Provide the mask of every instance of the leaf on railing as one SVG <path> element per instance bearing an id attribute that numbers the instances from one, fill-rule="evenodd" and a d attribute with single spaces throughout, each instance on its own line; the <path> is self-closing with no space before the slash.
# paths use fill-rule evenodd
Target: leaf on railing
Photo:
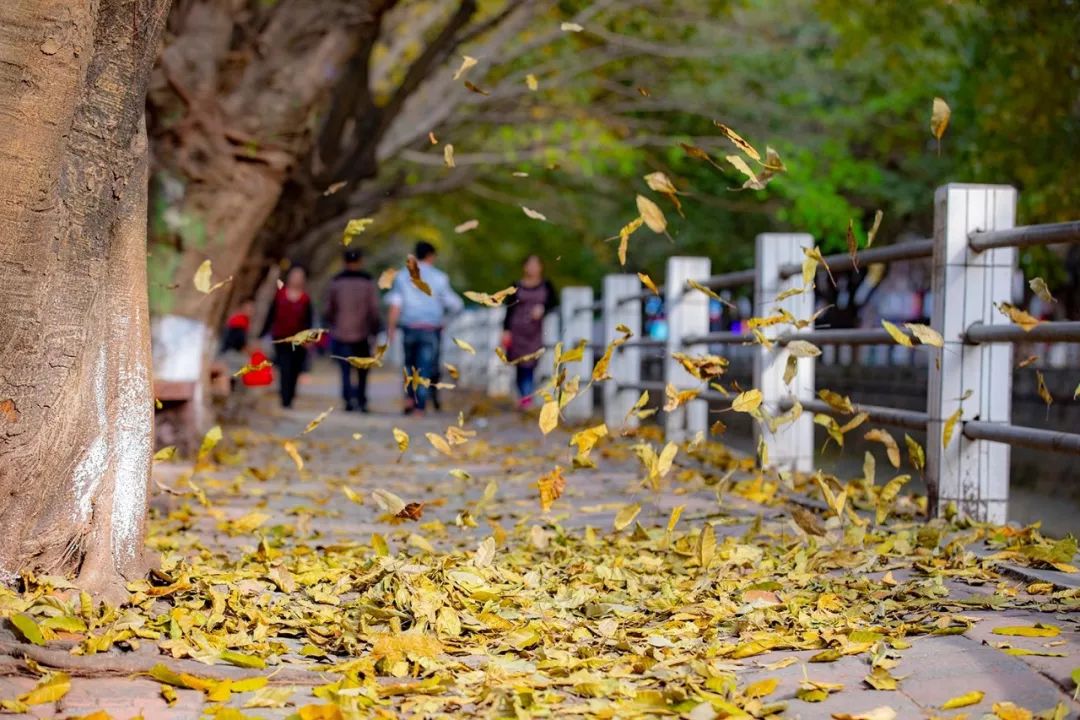
<path id="1" fill-rule="evenodd" d="M 1040 324 L 1040 320 L 1034 317 L 1027 312 L 1007 302 L 1000 302 L 995 305 L 1000 313 L 1007 317 L 1010 321 L 1019 326 L 1026 332 L 1030 332 L 1033 328 Z"/>
<path id="2" fill-rule="evenodd" d="M 897 442 L 887 430 L 878 428 L 868 431 L 864 436 L 864 440 L 880 442 L 885 446 L 888 459 L 891 465 L 895 468 L 899 468 L 900 464 L 900 454 Z"/>

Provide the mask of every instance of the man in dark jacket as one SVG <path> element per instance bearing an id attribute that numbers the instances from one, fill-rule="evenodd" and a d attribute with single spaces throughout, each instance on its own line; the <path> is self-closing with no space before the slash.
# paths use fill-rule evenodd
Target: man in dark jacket
<path id="1" fill-rule="evenodd" d="M 358 249 L 349 249 L 344 252 L 345 269 L 332 279 L 327 293 L 324 316 L 330 330 L 332 354 L 341 358 L 352 357 L 370 357 L 372 353 L 371 340 L 380 330 L 379 295 L 375 282 L 369 274 L 363 270 L 363 253 Z M 338 360 L 341 368 L 342 382 L 342 393 L 346 410 L 367 412 L 367 398 L 366 394 L 367 370 L 355 368 L 344 360 Z M 357 385 L 353 384 L 353 371 L 357 374 Z"/>

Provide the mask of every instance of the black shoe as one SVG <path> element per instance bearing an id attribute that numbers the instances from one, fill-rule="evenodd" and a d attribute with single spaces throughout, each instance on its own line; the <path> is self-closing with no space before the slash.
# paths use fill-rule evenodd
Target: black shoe
<path id="1" fill-rule="evenodd" d="M 360 404 L 357 408 L 358 411 L 362 414 L 368 414 L 369 412 L 368 406 L 365 404 Z"/>
<path id="2" fill-rule="evenodd" d="M 345 412 L 353 412 L 357 410 L 357 406 L 354 404 L 350 402 L 349 402 L 345 404 L 345 409 L 344 407 Z"/>

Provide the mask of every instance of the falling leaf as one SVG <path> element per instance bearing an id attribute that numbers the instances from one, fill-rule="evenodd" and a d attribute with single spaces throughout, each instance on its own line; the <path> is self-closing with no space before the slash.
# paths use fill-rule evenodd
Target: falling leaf
<path id="1" fill-rule="evenodd" d="M 545 215 L 537 211 L 532 209 L 525 206 L 521 206 L 524 213 L 529 218 L 542 221 L 546 221 L 547 219 Z"/>
<path id="2" fill-rule="evenodd" d="M 221 428 L 218 424 L 208 430 L 202 439 L 197 456 L 197 463 L 200 464 L 204 462 L 212 451 L 223 437 Z"/>
<path id="3" fill-rule="evenodd" d="M 1029 286 L 1031 289 L 1039 298 L 1048 303 L 1056 303 L 1055 299 L 1050 292 L 1046 283 L 1040 276 L 1029 280 Z"/>
<path id="4" fill-rule="evenodd" d="M 196 290 L 205 294 L 210 293 L 212 274 L 212 269 L 211 260 L 208 259 L 203 261 L 197 270 L 193 278 L 193 283 Z"/>
<path id="5" fill-rule="evenodd" d="M 636 205 L 642 219 L 647 227 L 654 232 L 658 234 L 666 234 L 666 229 L 667 225 L 665 216 L 659 206 L 651 200 L 639 194 L 636 197 Z"/>
<path id="6" fill-rule="evenodd" d="M 527 74 L 525 79 L 527 87 L 531 91 L 537 91 L 539 84 L 536 75 L 530 73 Z"/>
<path id="7" fill-rule="evenodd" d="M 308 423 L 303 431 L 303 435 L 309 433 L 316 429 L 333 411 L 334 407 L 332 406 L 325 411 L 321 413 Z"/>
<path id="8" fill-rule="evenodd" d="M 962 412 L 962 408 L 958 408 L 955 412 L 950 415 L 945 421 L 942 434 L 942 447 L 947 448 L 950 442 L 957 422 L 960 420 Z"/>
<path id="9" fill-rule="evenodd" d="M 422 518 L 425 502 L 411 502 L 404 505 L 401 510 L 393 514 L 397 518 L 417 521 Z"/>
<path id="10" fill-rule="evenodd" d="M 940 153 L 940 141 L 944 134 L 949 123 L 951 113 L 951 109 L 944 99 L 936 96 L 933 100 L 930 128 L 933 136 L 938 142 L 938 148 Z"/>
<path id="11" fill-rule="evenodd" d="M 350 356 L 346 357 L 331 355 L 331 358 L 346 362 L 351 366 L 360 369 L 370 369 L 378 367 L 382 367 L 382 360 L 388 349 L 388 345 L 382 344 L 377 347 L 373 356 L 369 357 L 362 357 Z"/>
<path id="12" fill-rule="evenodd" d="M 479 220 L 475 219 L 471 219 L 456 226 L 454 229 L 456 234 L 462 234 L 477 228 L 480 225 Z"/>
<path id="13" fill-rule="evenodd" d="M 905 433 L 904 437 L 906 446 L 908 451 L 909 460 L 914 468 L 921 472 L 925 467 L 925 454 L 921 445 L 914 439 Z"/>
<path id="14" fill-rule="evenodd" d="M 695 549 L 698 562 L 702 569 L 708 569 L 715 555 L 716 543 L 715 531 L 711 523 L 706 522 L 698 535 Z"/>
<path id="15" fill-rule="evenodd" d="M 174 458 L 177 450 L 176 446 L 166 446 L 157 451 L 153 456 L 153 460 L 157 462 L 171 461 Z"/>
<path id="16" fill-rule="evenodd" d="M 874 429 L 867 432 L 864 436 L 864 440 L 880 442 L 885 446 L 888 459 L 894 468 L 899 468 L 900 464 L 900 454 L 898 444 L 889 432 L 883 429 Z"/>
<path id="17" fill-rule="evenodd" d="M 1038 355 L 1030 355 L 1017 363 L 1016 369 L 1022 369 L 1027 367 L 1033 364 L 1038 361 L 1039 357 Z"/>
<path id="18" fill-rule="evenodd" d="M 303 346 L 318 343 L 328 331 L 324 328 L 316 328 L 312 329 L 304 330 L 286 338 L 273 341 L 274 344 L 280 344 L 289 343 L 293 346 Z"/>
<path id="19" fill-rule="evenodd" d="M 393 437 L 400 453 L 404 454 L 408 449 L 410 441 L 409 435 L 405 431 L 395 427 L 392 430 Z"/>
<path id="20" fill-rule="evenodd" d="M 854 220 L 850 218 L 846 230 L 846 242 L 849 256 L 853 265 L 853 269 L 858 273 L 858 241 L 854 231 Z"/>
<path id="21" fill-rule="evenodd" d="M 425 434 L 425 436 L 431 445 L 438 451 L 448 456 L 453 457 L 454 453 L 452 448 L 445 438 L 435 433 L 429 432 Z"/>
<path id="22" fill-rule="evenodd" d="M 415 255 L 409 254 L 406 259 L 406 267 L 413 285 L 423 293 L 432 297 L 432 291 L 430 287 L 422 278 L 420 265 Z"/>
<path id="23" fill-rule="evenodd" d="M 641 227 L 644 222 L 643 218 L 639 216 L 621 228 L 618 235 L 620 242 L 618 249 L 618 254 L 620 265 L 625 265 L 627 254 L 629 238 L 635 231 Z"/>
<path id="24" fill-rule="evenodd" d="M 364 232 L 370 225 L 374 223 L 374 219 L 370 218 L 359 218 L 349 220 L 343 232 L 342 240 L 342 244 L 348 248 L 354 238 Z"/>
<path id="25" fill-rule="evenodd" d="M 545 512 L 549 511 L 554 501 L 561 497 L 566 485 L 566 481 L 563 475 L 561 467 L 557 466 L 551 471 L 541 476 L 537 482 L 540 498 L 541 509 Z"/>
<path id="26" fill-rule="evenodd" d="M 456 167 L 454 155 L 454 148 L 453 144 L 447 143 L 444 147 L 443 153 L 444 157 L 444 163 L 447 168 L 452 168 Z"/>
<path id="27" fill-rule="evenodd" d="M 663 172 L 657 171 L 646 175 L 645 174 L 644 178 L 649 188 L 655 191 L 663 194 L 675 205 L 678 212 L 682 213 L 682 208 L 681 203 L 677 197 L 678 191 L 669 177 Z"/>
<path id="28" fill-rule="evenodd" d="M 323 192 L 323 196 L 329 196 L 334 194 L 345 187 L 348 183 L 348 181 L 341 181 L 330 184 Z"/>
<path id="29" fill-rule="evenodd" d="M 458 80 L 471 68 L 475 66 L 478 62 L 476 58 L 467 55 L 463 55 L 462 63 L 451 79 L 455 81 Z"/>
<path id="30" fill-rule="evenodd" d="M 867 248 L 871 247 L 880 228 L 883 217 L 883 211 L 879 209 L 875 213 L 873 224 L 867 234 Z"/>
<path id="31" fill-rule="evenodd" d="M 639 272 L 637 274 L 640 281 L 643 285 L 657 296 L 660 296 L 660 291 L 649 275 Z"/>
<path id="32" fill-rule="evenodd" d="M 790 512 L 792 519 L 800 529 L 810 535 L 821 537 L 826 534 L 826 530 L 819 517 L 797 506 L 792 506 Z"/>
<path id="33" fill-rule="evenodd" d="M 884 523 L 892 506 L 893 502 L 901 489 L 906 483 L 910 481 L 910 475 L 905 474 L 893 478 L 884 485 L 879 491 L 875 509 L 875 520 L 878 525 Z"/>
<path id="34" fill-rule="evenodd" d="M 1030 332 L 1035 327 L 1042 322 L 1023 310 L 1007 302 L 1000 302 L 996 306 L 1001 313 L 1007 317 L 1010 321 L 1019 326 L 1026 332 Z"/>
<path id="35" fill-rule="evenodd" d="M 380 508 L 389 514 L 396 516 L 405 509 L 406 505 L 403 499 L 392 492 L 379 488 L 372 491 L 372 498 Z"/>
<path id="36" fill-rule="evenodd" d="M 704 160 L 708 162 L 716 168 L 720 170 L 724 169 L 714 161 L 710 155 L 706 151 L 699 147 L 685 143 L 680 143 L 680 145 L 689 156 L 695 159 Z"/>
<path id="37" fill-rule="evenodd" d="M 821 350 L 813 344 L 804 340 L 794 340 L 787 343 L 786 348 L 793 357 L 798 358 L 806 358 L 821 356 Z"/>
<path id="38" fill-rule="evenodd" d="M 904 327 L 911 331 L 921 344 L 940 348 L 944 346 L 944 341 L 941 335 L 934 329 L 924 324 L 914 323 L 904 323 Z"/>
<path id="39" fill-rule="evenodd" d="M 1045 382 L 1044 376 L 1042 372 L 1036 369 L 1037 387 L 1037 393 L 1047 406 L 1048 409 L 1053 402 L 1053 398 Z"/>
<path id="40" fill-rule="evenodd" d="M 753 189 L 757 190 L 764 189 L 765 185 L 758 177 L 742 157 L 737 155 L 729 155 L 724 158 L 741 173 L 747 177 L 746 181 L 742 184 L 742 189 Z"/>
<path id="41" fill-rule="evenodd" d="M 476 355 L 476 351 L 474 347 L 467 342 L 456 337 L 452 338 L 454 343 L 461 349 L 471 355 Z"/>
<path id="42" fill-rule="evenodd" d="M 464 85 L 469 91 L 485 96 L 489 96 L 490 92 L 484 90 L 473 83 L 471 81 L 465 80 Z"/>
<path id="43" fill-rule="evenodd" d="M 902 331 L 895 325 L 885 319 L 881 320 L 881 324 L 893 340 L 898 344 L 910 348 L 914 346 L 911 338 Z"/>
<path id="44" fill-rule="evenodd" d="M 261 371 L 272 367 L 272 363 L 268 360 L 265 360 L 254 365 L 246 364 L 233 374 L 233 377 L 242 377 L 248 374 Z"/>
<path id="45" fill-rule="evenodd" d="M 581 32 L 585 29 L 581 25 L 573 22 L 563 22 L 560 26 L 560 30 L 567 32 L 574 32 L 576 33 Z"/>
<path id="46" fill-rule="evenodd" d="M 727 138 L 748 156 L 757 161 L 760 161 L 761 157 L 757 150 L 732 129 L 724 124 L 714 121 L 714 123 Z"/>
<path id="47" fill-rule="evenodd" d="M 755 388 L 741 393 L 736 397 L 732 403 L 731 409 L 738 412 L 750 413 L 757 409 L 761 405 L 763 397 L 761 391 Z"/>
<path id="48" fill-rule="evenodd" d="M 544 403 L 539 414 L 539 428 L 544 435 L 548 434 L 556 428 L 558 424 L 559 414 L 559 405 L 557 401 L 552 400 Z"/>
<path id="49" fill-rule="evenodd" d="M 304 462 L 295 444 L 291 441 L 285 441 L 281 444 L 284 450 L 294 462 L 298 471 L 302 471 L 304 467 Z"/>
<path id="50" fill-rule="evenodd" d="M 982 701 L 985 693 L 979 690 L 974 690 L 958 696 L 953 697 L 944 702 L 940 707 L 944 710 L 949 710 L 961 708 L 977 704 Z"/>
<path id="51" fill-rule="evenodd" d="M 498 307 L 502 305 L 505 299 L 517 293 L 517 286 L 511 286 L 492 294 L 470 291 L 465 291 L 464 295 L 469 299 L 489 307 Z"/>
<path id="52" fill-rule="evenodd" d="M 623 506 L 615 516 L 613 526 L 615 531 L 621 531 L 631 524 L 641 511 L 641 505 L 636 503 L 629 505 Z"/>
<path id="53" fill-rule="evenodd" d="M 377 284 L 378 288 L 385 290 L 391 289 L 394 283 L 398 270 L 394 268 L 388 268 L 381 273 L 378 279 Z"/>

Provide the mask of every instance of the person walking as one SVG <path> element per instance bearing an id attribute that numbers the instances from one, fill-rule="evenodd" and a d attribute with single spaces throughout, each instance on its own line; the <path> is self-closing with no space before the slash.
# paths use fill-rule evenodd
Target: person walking
<path id="1" fill-rule="evenodd" d="M 363 252 L 358 249 L 347 249 L 344 254 L 345 269 L 332 279 L 326 295 L 324 316 L 330 331 L 331 354 L 339 358 L 358 357 L 369 357 L 373 354 L 371 340 L 380 330 L 379 294 L 373 279 L 363 268 Z M 366 391 L 368 370 L 354 367 L 345 359 L 337 359 L 341 369 L 342 393 L 346 411 L 369 412 Z M 357 382 L 353 384 L 354 370 Z"/>
<path id="2" fill-rule="evenodd" d="M 516 293 L 511 296 L 513 302 L 507 306 L 504 322 L 503 346 L 511 362 L 537 353 L 543 346 L 543 318 L 556 306 L 557 297 L 554 287 L 544 276 L 543 262 L 538 255 L 528 255 L 524 262 L 522 278 L 515 283 Z M 529 408 L 532 404 L 534 388 L 534 375 L 538 360 L 534 358 L 516 363 L 516 384 L 522 408 Z"/>
<path id="3" fill-rule="evenodd" d="M 421 378 L 432 380 L 436 377 L 439 354 L 440 333 L 448 317 L 460 312 L 464 306 L 464 302 L 451 287 L 447 275 L 434 266 L 436 255 L 435 246 L 421 240 L 415 247 L 414 255 L 418 263 L 420 278 L 430 289 L 430 296 L 415 285 L 406 269 L 398 273 L 387 297 L 389 306 L 387 328 L 388 342 L 393 343 L 399 327 L 402 335 L 405 370 L 410 373 L 415 367 Z M 406 413 L 424 414 L 429 393 L 426 387 L 416 387 L 410 384 L 406 389 Z"/>
<path id="4" fill-rule="evenodd" d="M 306 271 L 300 265 L 293 265 L 287 272 L 284 283 L 278 290 L 271 305 L 261 336 L 269 335 L 275 343 L 275 364 L 278 370 L 281 403 L 284 408 L 291 408 L 294 399 L 299 376 L 302 371 L 307 351 L 305 346 L 280 341 L 313 327 L 313 309 L 311 300 L 306 291 Z"/>

